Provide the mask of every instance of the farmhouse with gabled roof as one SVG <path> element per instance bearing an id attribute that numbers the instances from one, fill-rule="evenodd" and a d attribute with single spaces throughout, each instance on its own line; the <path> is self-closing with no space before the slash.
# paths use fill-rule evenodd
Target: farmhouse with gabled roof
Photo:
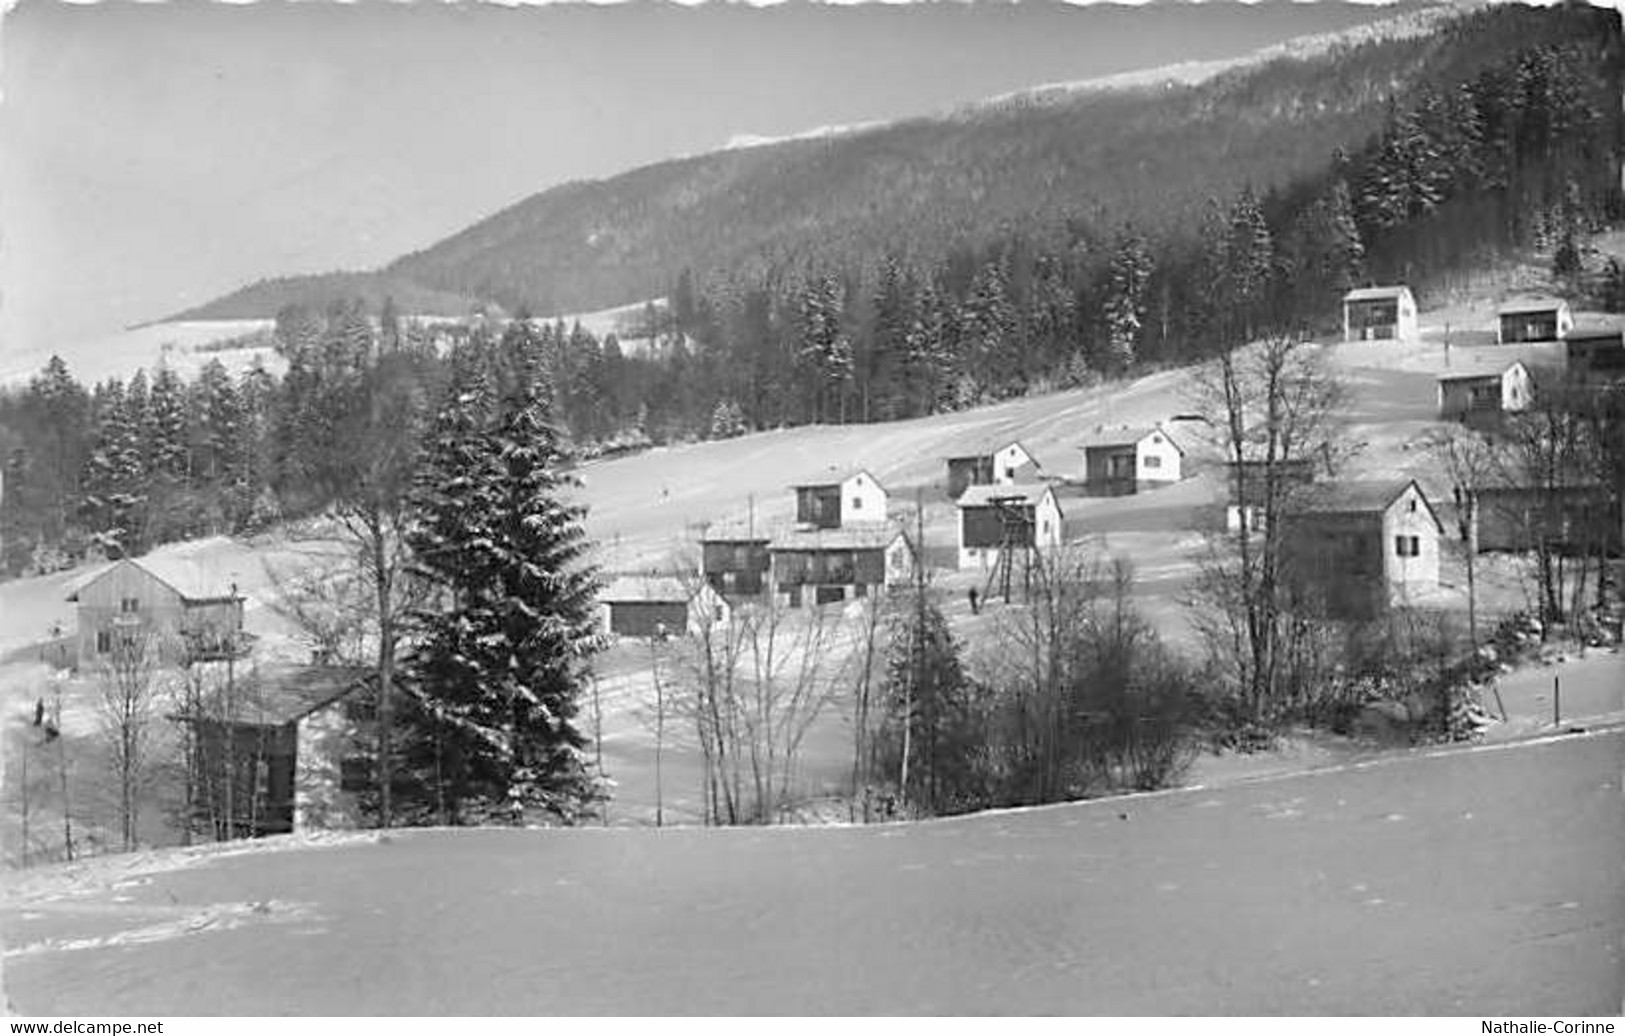
<path id="1" fill-rule="evenodd" d="M 216 580 L 184 558 L 156 555 L 140 559 L 123 559 L 103 565 L 72 585 L 65 600 L 77 604 L 77 655 L 80 665 L 109 656 L 119 639 L 148 638 L 160 665 L 175 665 L 241 656 L 247 649 L 248 637 L 243 632 L 243 597 L 229 581 Z"/>

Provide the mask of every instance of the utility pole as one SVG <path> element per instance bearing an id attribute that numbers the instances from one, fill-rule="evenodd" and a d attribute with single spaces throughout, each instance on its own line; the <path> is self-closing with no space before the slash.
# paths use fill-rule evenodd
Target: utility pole
<path id="1" fill-rule="evenodd" d="M 655 632 L 650 638 L 650 652 L 654 686 L 656 695 L 656 726 L 655 767 L 656 802 L 656 827 L 663 827 L 663 752 L 664 730 L 664 700 L 660 669 L 659 645 L 665 640 L 664 623 L 657 623 Z"/>

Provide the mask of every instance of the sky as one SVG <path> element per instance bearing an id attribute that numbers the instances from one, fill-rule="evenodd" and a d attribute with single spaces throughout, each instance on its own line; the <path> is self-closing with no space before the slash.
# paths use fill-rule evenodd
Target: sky
<path id="1" fill-rule="evenodd" d="M 1234 57 L 1297 35 L 1334 30 L 1393 13 L 1371 5 L 1335 3 L 1066 5 L 1045 2 L 747 6 L 658 4 L 506 6 L 474 3 L 68 3 L 22 0 L 0 25 L 0 359 L 48 352 L 182 310 L 262 277 L 384 265 L 529 195 L 565 181 L 603 177 L 660 159 L 712 150 L 739 136 L 789 134 L 819 126 L 909 117 L 1048 82 L 1083 79 L 1176 62 Z"/>

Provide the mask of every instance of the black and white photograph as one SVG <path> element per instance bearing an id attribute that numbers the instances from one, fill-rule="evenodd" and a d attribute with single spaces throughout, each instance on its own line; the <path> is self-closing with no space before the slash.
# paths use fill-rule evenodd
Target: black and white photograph
<path id="1" fill-rule="evenodd" d="M 420 1019 L 647 1018 L 1143 1018 L 1195 1032 L 1219 1020 L 1390 1019 L 1457 1033 L 1619 1033 L 1625 1002 L 1625 43 L 1619 9 L 1593 2 L 858 0 L 10 1 L 0 20 L 0 1003 L 13 1032 L 181 1035 L 297 1015 L 332 1033 Z"/>

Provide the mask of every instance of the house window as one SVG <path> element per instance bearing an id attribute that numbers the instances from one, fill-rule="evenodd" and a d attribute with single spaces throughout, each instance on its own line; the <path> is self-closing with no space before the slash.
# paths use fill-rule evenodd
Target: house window
<path id="1" fill-rule="evenodd" d="M 138 612 L 140 603 L 138 598 L 129 597 L 121 598 L 121 612 L 126 614 Z"/>
<path id="2" fill-rule="evenodd" d="M 1417 501 L 1414 499 L 1409 499 L 1407 510 L 1412 513 L 1415 513 L 1417 509 Z"/>
<path id="3" fill-rule="evenodd" d="M 1149 455 L 1144 458 L 1144 466 L 1149 469 L 1153 469 L 1160 468 L 1161 464 L 1161 457 L 1153 455 Z"/>
<path id="4" fill-rule="evenodd" d="M 713 606 L 713 621 L 719 623 L 724 621 L 724 610 L 721 604 Z"/>
<path id="5" fill-rule="evenodd" d="M 853 510 L 861 510 L 862 505 L 862 501 L 861 497 L 853 496 L 851 506 Z"/>
<path id="6" fill-rule="evenodd" d="M 1395 536 L 1395 543 L 1396 555 L 1402 557 L 1418 557 L 1420 553 L 1420 541 L 1418 536 Z"/>
<path id="7" fill-rule="evenodd" d="M 1011 467 L 1005 467 L 1005 476 L 1006 480 L 1013 481 L 1015 478 L 1015 468 Z"/>
<path id="8" fill-rule="evenodd" d="M 110 652 L 112 648 L 112 643 L 111 632 L 107 630 L 98 630 L 96 636 L 96 650 L 98 654 L 105 654 Z"/>

